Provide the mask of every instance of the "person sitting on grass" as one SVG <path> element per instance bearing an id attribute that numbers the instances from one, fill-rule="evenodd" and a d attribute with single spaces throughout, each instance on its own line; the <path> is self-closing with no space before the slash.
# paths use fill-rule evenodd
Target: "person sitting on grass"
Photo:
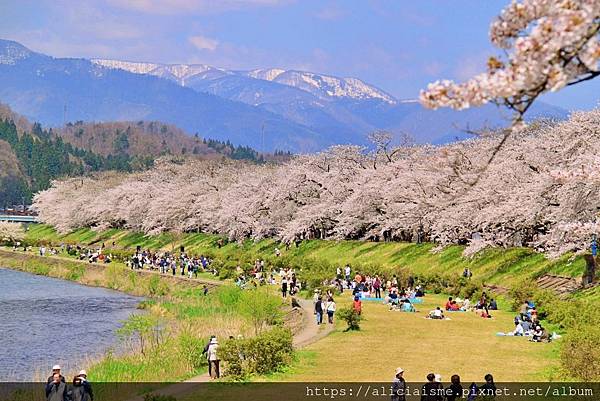
<path id="1" fill-rule="evenodd" d="M 523 327 L 521 323 L 521 321 L 517 321 L 516 323 L 515 321 L 515 330 L 508 334 L 515 336 L 524 336 L 525 334 L 524 328 Z"/>
<path id="2" fill-rule="evenodd" d="M 404 299 L 402 303 L 402 305 L 401 310 L 404 312 L 416 312 L 416 310 L 412 303 L 411 303 L 409 299 Z"/>
<path id="3" fill-rule="evenodd" d="M 533 330 L 533 335 L 530 341 L 535 342 L 549 342 L 551 341 L 546 329 L 539 325 L 538 325 L 534 331 Z"/>
<path id="4" fill-rule="evenodd" d="M 498 310 L 498 308 L 497 303 L 495 299 L 491 299 L 488 308 L 490 310 Z"/>
<path id="5" fill-rule="evenodd" d="M 457 302 L 453 300 L 450 305 L 448 311 L 452 311 L 457 312 L 455 311 L 460 311 L 460 308 Z"/>
<path id="6" fill-rule="evenodd" d="M 444 315 L 443 312 L 440 307 L 435 307 L 437 308 L 431 311 L 430 311 L 427 317 L 431 319 L 441 320 L 444 319 Z"/>
<path id="7" fill-rule="evenodd" d="M 451 297 L 449 297 L 448 300 L 445 305 L 445 310 L 451 310 L 452 305 L 453 301 L 453 298 Z"/>
<path id="8" fill-rule="evenodd" d="M 520 321 L 520 325 L 523 327 L 524 335 L 530 335 L 532 330 L 532 324 L 529 318 L 528 319 L 526 315 L 525 318 Z"/>

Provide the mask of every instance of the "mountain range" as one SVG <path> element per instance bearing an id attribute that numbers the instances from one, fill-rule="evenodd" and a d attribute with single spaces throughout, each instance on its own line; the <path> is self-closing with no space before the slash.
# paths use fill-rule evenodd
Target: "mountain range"
<path id="1" fill-rule="evenodd" d="M 253 147 L 264 151 L 283 150 L 297 152 L 317 151 L 335 144 L 366 144 L 366 134 L 375 130 L 387 130 L 397 135 L 409 133 L 420 143 L 444 143 L 466 135 L 460 128 L 476 129 L 485 126 L 502 126 L 507 124 L 507 114 L 491 105 L 463 111 L 425 109 L 416 101 L 398 99 L 382 90 L 355 78 L 341 78 L 329 75 L 277 68 L 237 71 L 199 64 L 161 64 L 99 59 L 56 58 L 31 51 L 17 42 L 0 40 L 0 101 L 32 120 L 51 126 L 62 126 L 68 121 L 124 121 L 155 120 L 179 126 L 188 133 Z M 539 102 L 528 112 L 528 118 L 547 117 L 562 119 L 568 115 L 565 110 Z"/>

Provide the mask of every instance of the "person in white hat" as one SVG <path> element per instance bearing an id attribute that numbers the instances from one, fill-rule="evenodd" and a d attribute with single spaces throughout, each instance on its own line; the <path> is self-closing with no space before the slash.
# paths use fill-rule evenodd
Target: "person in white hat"
<path id="1" fill-rule="evenodd" d="M 68 389 L 63 376 L 57 372 L 52 375 L 52 380 L 46 384 L 45 388 L 46 400 L 49 401 L 65 401 L 70 400 L 68 393 Z"/>
<path id="2" fill-rule="evenodd" d="M 87 380 L 87 374 L 86 370 L 80 370 L 79 374 L 73 378 L 73 384 L 71 390 L 71 401 L 93 401 L 93 394 L 91 384 Z"/>
<path id="3" fill-rule="evenodd" d="M 216 337 L 213 337 L 210 341 L 207 353 L 207 357 L 209 365 L 209 373 L 212 379 L 219 378 L 220 374 L 219 365 L 220 361 L 218 357 L 218 352 L 217 352 L 219 345 Z"/>
<path id="4" fill-rule="evenodd" d="M 392 385 L 392 390 L 391 401 L 406 401 L 406 391 L 407 387 L 404 377 L 403 379 L 403 374 L 404 370 L 402 368 L 398 367 L 395 372 L 395 376 Z"/>
<path id="5" fill-rule="evenodd" d="M 61 373 L 61 369 L 60 365 L 57 364 L 52 367 L 52 374 L 48 377 L 47 381 L 47 385 L 48 384 L 54 381 L 54 376 L 57 372 L 59 374 L 60 380 L 60 381 L 64 383 L 65 381 L 64 375 L 63 377 Z"/>

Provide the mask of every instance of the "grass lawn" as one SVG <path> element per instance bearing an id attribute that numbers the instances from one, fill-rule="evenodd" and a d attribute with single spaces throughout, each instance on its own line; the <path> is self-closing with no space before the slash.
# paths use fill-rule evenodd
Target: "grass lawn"
<path id="1" fill-rule="evenodd" d="M 500 337 L 495 334 L 512 330 L 514 313 L 506 311 L 495 311 L 493 319 L 483 319 L 472 313 L 450 313 L 451 320 L 435 321 L 424 319 L 425 314 L 436 306 L 445 304 L 445 296 L 429 294 L 425 299 L 425 303 L 417 305 L 419 312 L 415 314 L 388 311 L 387 307 L 378 303 L 365 302 L 362 329 L 358 332 L 344 332 L 345 322 L 337 322 L 336 330 L 327 337 L 298 352 L 296 360 L 286 371 L 267 377 L 271 381 L 390 381 L 397 366 L 403 367 L 408 381 L 423 381 L 428 372 L 440 373 L 446 383 L 453 374 L 459 374 L 464 382 L 481 382 L 485 373 L 492 373 L 497 381 L 551 380 L 559 378 L 559 340 L 551 344 L 531 343 L 524 338 Z M 304 241 L 299 248 L 281 249 L 284 256 L 298 260 L 323 262 L 322 273 L 330 277 L 334 268 L 349 262 L 356 271 L 363 266 L 378 265 L 390 272 L 404 269 L 417 274 L 421 273 L 458 276 L 464 267 L 469 266 L 478 280 L 510 287 L 524 280 L 530 280 L 544 273 L 553 273 L 577 277 L 584 271 L 585 263 L 582 257 L 571 258 L 568 254 L 556 260 L 550 260 L 530 249 L 520 248 L 487 250 L 471 260 L 461 257 L 463 246 L 450 246 L 439 252 L 432 253 L 433 244 L 379 243 L 352 241 L 314 241 Z M 273 250 L 277 245 L 273 240 L 247 241 L 242 244 L 228 244 L 220 248 L 215 247 L 218 237 L 205 234 L 166 234 L 151 236 L 120 230 L 110 230 L 99 234 L 85 228 L 64 236 L 58 234 L 49 226 L 35 225 L 30 227 L 27 238 L 54 242 L 63 241 L 86 244 L 115 243 L 118 248 L 135 249 L 135 244 L 146 248 L 172 250 L 183 244 L 188 252 L 199 254 L 207 252 L 217 259 L 235 258 L 241 262 L 258 258 L 274 259 Z M 600 292 L 598 288 L 581 292 L 574 297 L 600 299 Z M 350 298 L 338 298 L 341 307 Z"/>
<path id="2" fill-rule="evenodd" d="M 428 311 L 444 303 L 445 297 L 438 295 L 426 295 L 424 304 L 417 304 L 418 313 L 407 313 L 392 311 L 382 304 L 371 302 L 363 302 L 364 319 L 359 332 L 344 332 L 346 322 L 338 321 L 335 332 L 299 352 L 295 363 L 284 372 L 270 376 L 269 381 L 305 381 L 309 382 L 346 381 L 390 381 L 393 377 L 395 368 L 399 366 L 405 370 L 405 378 L 409 381 L 424 381 L 427 374 L 432 372 L 441 374 L 444 382 L 448 382 L 452 374 L 459 374 L 463 382 L 482 382 L 485 374 L 492 373 L 497 381 L 534 381 L 551 380 L 554 367 L 558 367 L 558 341 L 550 344 L 532 343 L 521 337 L 499 337 L 495 333 L 510 331 L 514 326 L 512 312 L 496 311 L 493 319 L 484 319 L 473 313 L 457 312 L 449 314 L 451 320 L 437 321 L 424 318 Z"/>

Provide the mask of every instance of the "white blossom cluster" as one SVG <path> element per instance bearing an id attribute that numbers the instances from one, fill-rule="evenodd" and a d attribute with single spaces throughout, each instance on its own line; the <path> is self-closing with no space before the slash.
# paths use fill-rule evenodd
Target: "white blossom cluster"
<path id="1" fill-rule="evenodd" d="M 11 241 L 9 242 L 15 241 L 22 240 L 25 234 L 21 224 L 12 222 L 0 221 L 0 241 Z"/>
<path id="2" fill-rule="evenodd" d="M 449 80 L 443 80 L 432 83 L 420 94 L 420 103 L 429 108 L 448 107 L 463 109 L 491 102 L 506 105 L 518 112 L 516 119 L 520 120 L 523 114 L 537 96 L 548 91 L 556 91 L 567 85 L 595 77 L 599 72 L 600 46 L 600 0 L 513 0 L 491 25 L 490 36 L 492 43 L 505 53 L 506 57 L 490 57 L 487 64 L 487 72 L 477 75 L 467 82 L 459 84 Z"/>
<path id="3" fill-rule="evenodd" d="M 51 188 L 36 195 L 34 205 L 43 221 L 65 231 L 83 227 L 109 228 L 116 227 L 155 233 L 171 230 L 222 233 L 233 239 L 274 237 L 286 241 L 305 238 L 416 241 L 418 237 L 444 246 L 450 244 L 471 244 L 467 252 L 475 252 L 489 246 L 529 246 L 553 254 L 586 249 L 595 230 L 600 208 L 600 176 L 596 173 L 600 164 L 600 110 L 573 114 L 567 122 L 537 122 L 518 133 L 504 137 L 503 133 L 443 146 L 412 146 L 389 148 L 385 137 L 379 135 L 377 151 L 369 152 L 358 146 L 338 146 L 318 154 L 298 156 L 285 164 L 261 165 L 231 161 L 161 160 L 149 171 L 131 174 L 109 173 L 54 182 Z"/>

